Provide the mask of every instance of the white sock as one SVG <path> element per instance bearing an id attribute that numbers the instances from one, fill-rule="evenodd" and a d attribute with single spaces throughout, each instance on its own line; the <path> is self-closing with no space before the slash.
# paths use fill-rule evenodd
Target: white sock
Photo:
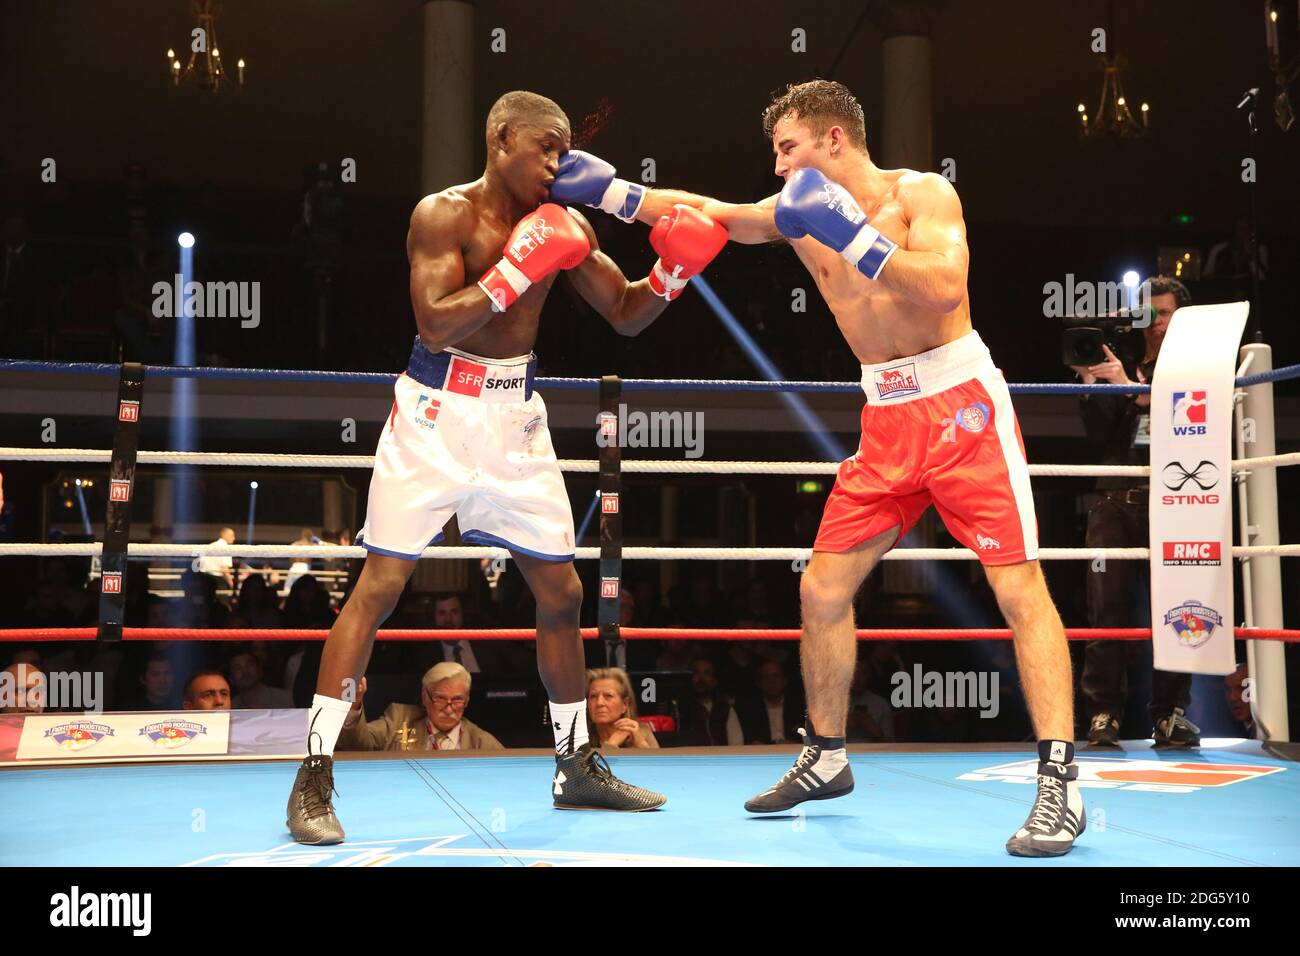
<path id="1" fill-rule="evenodd" d="M 313 699 L 309 715 L 308 753 L 314 755 L 324 755 L 333 756 L 335 746 L 346 718 L 351 708 L 351 702 L 316 694 Z"/>
<path id="2" fill-rule="evenodd" d="M 842 747 L 834 750 L 822 749 L 812 769 L 822 781 L 828 782 L 848 764 L 847 751 Z"/>
<path id="3" fill-rule="evenodd" d="M 549 707 L 557 754 L 565 755 L 575 752 L 589 741 L 586 715 L 587 705 L 585 699 L 574 703 L 563 704 L 550 702 Z"/>

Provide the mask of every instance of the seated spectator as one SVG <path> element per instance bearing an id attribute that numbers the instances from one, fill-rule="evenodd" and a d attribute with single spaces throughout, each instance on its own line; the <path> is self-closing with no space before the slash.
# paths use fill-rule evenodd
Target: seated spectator
<path id="1" fill-rule="evenodd" d="M 717 671 L 713 662 L 705 658 L 697 658 L 692 664 L 692 693 L 683 710 L 683 730 L 679 740 L 681 744 L 689 746 L 739 746 L 745 743 L 741 726 L 731 700 L 720 691 Z"/>
<path id="2" fill-rule="evenodd" d="M 314 576 L 307 575 L 300 578 L 290 590 L 285 602 L 282 617 L 282 625 L 287 628 L 330 628 L 338 615 L 331 609 L 329 596 Z"/>
<path id="3" fill-rule="evenodd" d="M 183 596 L 167 608 L 167 626 L 188 628 L 223 627 L 227 624 L 228 611 L 217 599 L 216 591 L 217 577 L 187 569 L 181 577 Z"/>
<path id="4" fill-rule="evenodd" d="M 760 665 L 756 684 L 757 694 L 737 701 L 736 706 L 747 744 L 775 744 L 799 741 L 798 729 L 804 725 L 804 702 L 798 696 L 787 693 L 788 679 L 783 668 L 774 661 L 765 661 Z"/>
<path id="5" fill-rule="evenodd" d="M 188 710 L 230 710 L 232 706 L 231 687 L 223 675 L 217 671 L 199 671 L 190 677 L 184 687 L 182 707 Z"/>
<path id="6" fill-rule="evenodd" d="M 53 582 L 45 581 L 38 585 L 19 620 L 22 626 L 41 628 L 71 627 L 77 624 L 76 617 L 60 604 L 57 586 Z"/>
<path id="7" fill-rule="evenodd" d="M 894 714 L 889 702 L 871 689 L 869 684 L 873 674 L 873 665 L 867 654 L 859 654 L 850 690 L 849 709 L 847 719 L 846 736 L 847 742 L 887 742 L 895 740 Z"/>
<path id="8" fill-rule="evenodd" d="M 458 640 L 438 642 L 433 648 L 437 660 L 459 663 L 472 674 L 487 673 L 495 677 L 514 677 L 520 675 L 531 675 L 535 668 L 526 661 L 518 660 L 518 649 L 515 642 Z M 433 628 L 441 630 L 459 630 L 465 627 L 465 614 L 460 594 L 453 592 L 433 594 Z"/>
<path id="9" fill-rule="evenodd" d="M 692 663 L 699 655 L 699 648 L 696 643 L 686 640 L 665 640 L 660 643 L 660 652 L 655 663 L 655 669 L 662 671 L 689 671 Z"/>
<path id="10" fill-rule="evenodd" d="M 233 708 L 238 709 L 264 709 L 291 708 L 293 704 L 291 693 L 287 690 L 269 686 L 263 682 L 264 669 L 262 660 L 252 649 L 240 647 L 230 660 L 229 667 L 234 691 Z"/>
<path id="11" fill-rule="evenodd" d="M 765 581 L 759 578 L 753 578 L 748 582 L 737 610 L 736 628 L 771 628 L 775 626 L 774 617 L 770 605 L 770 597 L 768 587 Z"/>
<path id="12" fill-rule="evenodd" d="M 1233 717 L 1241 725 L 1243 735 L 1247 738 L 1256 738 L 1256 723 L 1252 711 L 1251 703 L 1246 697 L 1244 682 L 1249 679 L 1248 664 L 1241 664 L 1234 672 L 1225 678 L 1225 696 Z"/>
<path id="13" fill-rule="evenodd" d="M 138 678 L 138 688 L 121 701 L 118 710 L 128 711 L 174 710 L 178 708 L 180 696 L 175 693 L 174 673 L 170 659 L 163 650 L 155 650 L 150 652 L 146 659 L 143 671 Z"/>
<path id="14" fill-rule="evenodd" d="M 648 749 L 657 749 L 659 745 L 651 728 L 636 719 L 635 699 L 627 673 L 619 668 L 603 668 L 588 671 L 587 678 L 588 722 L 590 739 L 602 747 Z"/>
<path id="15" fill-rule="evenodd" d="M 0 714 L 39 714 L 45 710 L 45 683 L 43 671 L 35 664 L 14 661 L 0 673 Z"/>
<path id="16" fill-rule="evenodd" d="M 389 705 L 380 719 L 365 721 L 363 705 L 367 681 L 362 677 L 353 706 L 344 724 L 336 749 L 372 751 L 471 750 L 500 750 L 504 748 L 495 737 L 464 717 L 472 681 L 471 675 L 460 665 L 446 661 L 433 667 L 422 678 L 421 705 L 393 703 Z"/>
<path id="17" fill-rule="evenodd" d="M 274 628 L 281 626 L 281 616 L 278 598 L 264 576 L 259 573 L 251 573 L 241 581 L 235 609 L 250 628 Z"/>

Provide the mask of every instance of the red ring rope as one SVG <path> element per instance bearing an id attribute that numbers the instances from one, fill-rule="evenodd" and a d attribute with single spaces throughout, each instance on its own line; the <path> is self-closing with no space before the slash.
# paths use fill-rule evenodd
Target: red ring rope
<path id="1" fill-rule="evenodd" d="M 328 629 L 243 628 L 157 628 L 125 627 L 123 631 L 123 640 L 301 641 L 322 640 L 330 633 Z M 716 640 L 798 640 L 802 632 L 798 629 L 666 628 L 625 627 L 620 629 L 623 639 Z M 499 629 L 462 629 L 380 629 L 375 637 L 380 640 L 411 641 L 496 640 L 534 640 L 537 632 L 531 628 Z M 885 629 L 857 629 L 858 640 L 924 641 L 929 640 L 1010 640 L 1013 636 L 1009 628 L 985 628 L 945 629 L 941 628 Z M 0 642 L 33 642 L 77 640 L 95 640 L 98 631 L 92 627 L 76 628 L 34 628 L 0 629 Z M 1152 636 L 1149 628 L 1065 628 L 1069 640 L 1148 640 Z M 1235 638 L 1300 642 L 1300 630 L 1271 628 L 1236 628 Z M 597 628 L 581 628 L 581 637 L 595 640 L 599 636 Z"/>

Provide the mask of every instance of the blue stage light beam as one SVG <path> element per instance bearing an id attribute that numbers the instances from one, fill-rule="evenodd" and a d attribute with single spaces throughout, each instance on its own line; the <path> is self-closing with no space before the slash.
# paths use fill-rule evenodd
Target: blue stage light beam
<path id="1" fill-rule="evenodd" d="M 193 258 L 194 236 L 184 231 L 177 239 L 180 250 L 179 276 L 173 312 L 176 329 L 174 364 L 178 366 L 194 366 L 196 358 L 195 337 L 195 317 L 186 307 L 186 290 L 193 278 Z M 169 446 L 173 451 L 198 451 L 198 426 L 194 378 L 177 378 L 172 381 L 173 406 L 169 423 Z M 193 535 L 199 518 L 196 481 L 191 466 L 179 465 L 169 469 L 174 485 L 173 512 L 173 541 L 179 544 L 184 529 Z"/>
<path id="2" fill-rule="evenodd" d="M 697 275 L 692 279 L 692 283 L 728 333 L 767 381 L 784 381 L 785 377 L 745 329 L 702 276 Z M 832 432 L 799 394 L 780 392 L 778 396 L 802 424 L 808 437 L 827 460 L 843 461 L 849 454 Z"/>

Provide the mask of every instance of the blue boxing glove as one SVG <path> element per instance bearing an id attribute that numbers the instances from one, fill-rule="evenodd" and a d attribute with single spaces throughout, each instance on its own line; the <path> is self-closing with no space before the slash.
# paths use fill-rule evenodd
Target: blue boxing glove
<path id="1" fill-rule="evenodd" d="M 775 213 L 775 224 L 783 236 L 794 239 L 810 235 L 819 242 L 833 249 L 869 279 L 877 279 L 897 245 L 868 224 L 865 215 L 848 191 L 813 168 L 802 168 L 790 176 L 779 197 Z"/>
<path id="2" fill-rule="evenodd" d="M 550 189 L 550 201 L 562 205 L 581 204 L 599 208 L 626 222 L 634 220 L 644 198 L 645 186 L 614 177 L 615 167 L 595 156 L 579 150 L 569 150 L 560 159 L 558 174 Z"/>

